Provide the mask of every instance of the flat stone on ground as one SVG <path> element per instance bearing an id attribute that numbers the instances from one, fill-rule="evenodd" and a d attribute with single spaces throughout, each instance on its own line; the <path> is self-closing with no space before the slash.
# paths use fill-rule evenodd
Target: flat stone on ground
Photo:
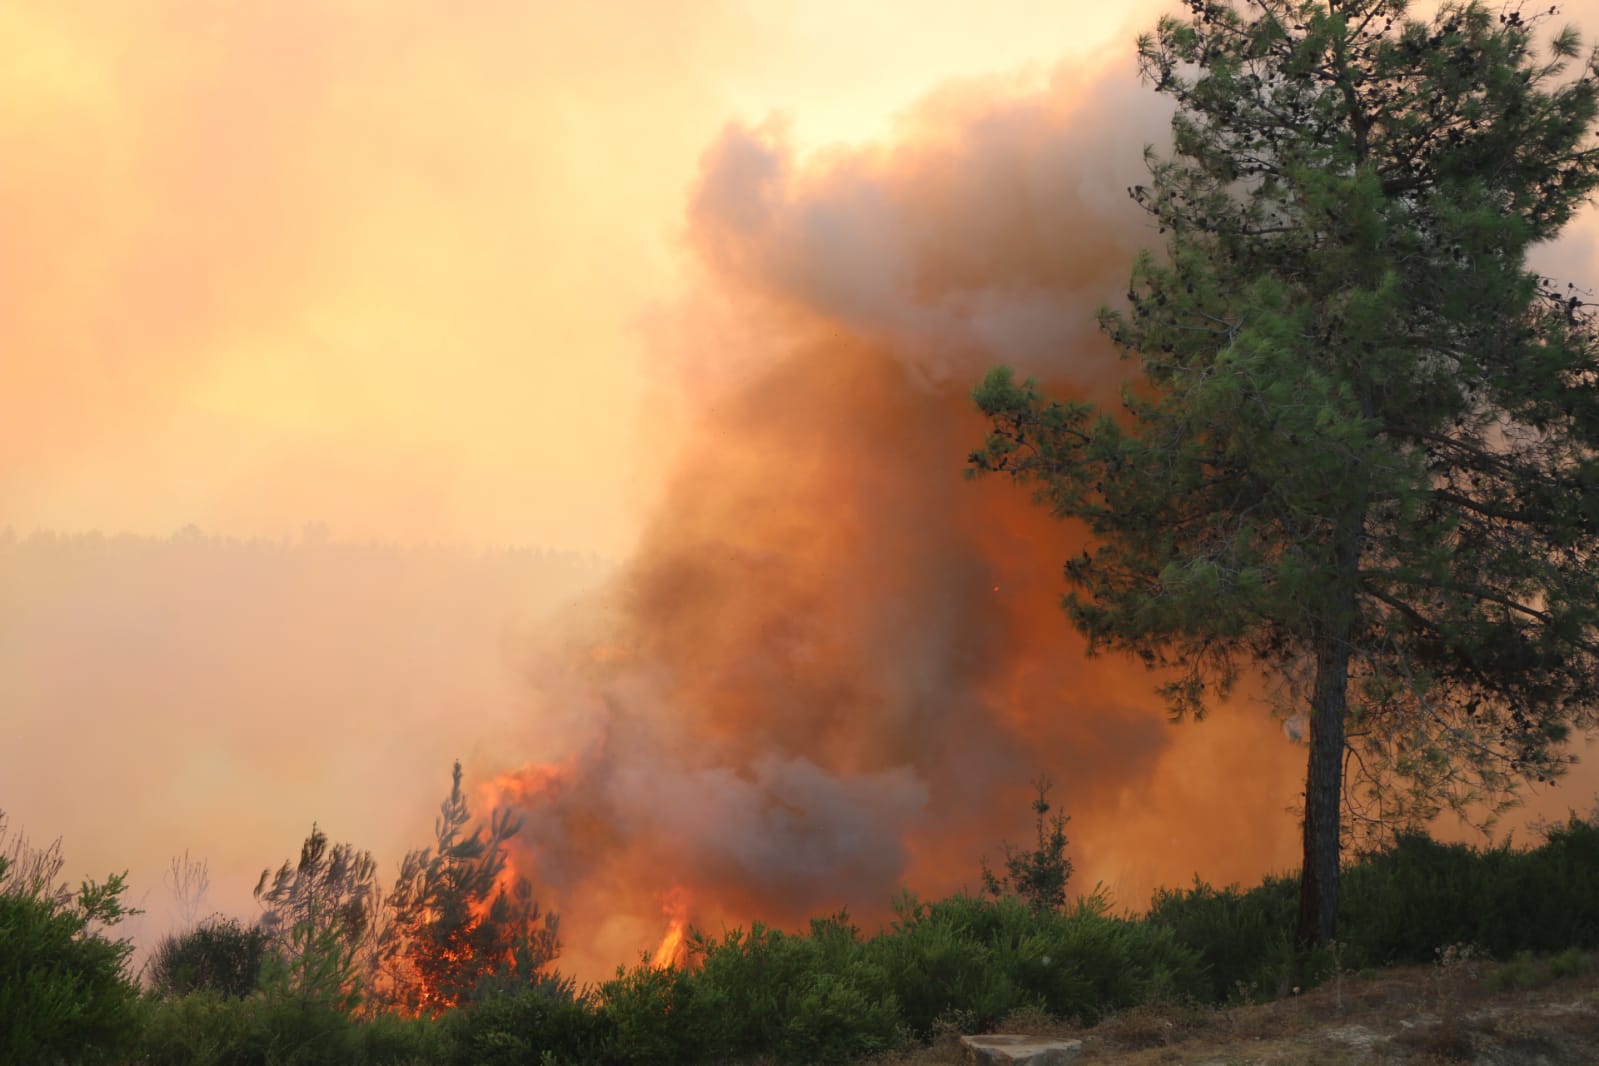
<path id="1" fill-rule="evenodd" d="M 1018 1034 L 987 1034 L 961 1037 L 961 1042 L 965 1047 L 968 1060 L 980 1066 L 991 1064 L 995 1066 L 1066 1066 L 1077 1058 L 1083 1047 L 1081 1040 L 1045 1038 Z"/>

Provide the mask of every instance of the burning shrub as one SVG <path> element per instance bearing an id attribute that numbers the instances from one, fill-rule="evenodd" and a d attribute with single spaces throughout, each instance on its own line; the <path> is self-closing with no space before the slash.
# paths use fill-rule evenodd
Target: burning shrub
<path id="1" fill-rule="evenodd" d="M 384 925 L 377 939 L 382 1002 L 410 1014 L 436 1013 L 469 1001 L 485 983 L 501 987 L 532 983 L 559 952 L 557 916 L 541 912 L 526 878 L 516 877 L 507 864 L 507 843 L 520 829 L 521 821 L 498 809 L 486 828 L 480 825 L 465 833 L 471 817 L 461 788 L 462 767 L 454 763 L 451 791 L 441 805 L 434 848 L 409 852 L 385 908 Z"/>
<path id="2" fill-rule="evenodd" d="M 467 1002 L 483 987 L 512 987 L 536 980 L 559 950 L 556 916 L 542 913 L 527 879 L 513 876 L 506 863 L 507 841 L 519 831 L 520 822 L 501 811 L 467 833 L 470 816 L 461 788 L 462 769 L 455 763 L 451 793 L 444 800 L 436 827 L 436 848 L 414 850 L 406 856 L 392 892 L 385 899 L 378 889 L 373 856 L 346 844 L 330 845 L 326 834 L 314 825 L 296 864 L 263 871 L 254 893 L 265 909 L 259 926 L 269 944 L 262 981 L 273 994 L 330 1004 L 348 1013 L 366 998 L 368 1007 L 411 1015 L 435 1014 Z"/>
<path id="3" fill-rule="evenodd" d="M 268 940 L 267 932 L 259 928 L 246 928 L 235 918 L 214 918 L 189 931 L 164 937 L 151 955 L 148 970 L 151 988 L 157 995 L 169 997 L 208 989 L 226 997 L 243 998 L 258 988 Z"/>

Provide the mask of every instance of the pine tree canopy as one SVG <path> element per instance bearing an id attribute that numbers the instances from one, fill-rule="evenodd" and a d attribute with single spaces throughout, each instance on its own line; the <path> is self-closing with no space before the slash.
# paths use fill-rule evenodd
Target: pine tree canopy
<path id="1" fill-rule="evenodd" d="M 1315 833 L 1331 832 L 1336 857 L 1340 809 L 1393 826 L 1506 796 L 1518 780 L 1558 775 L 1570 729 L 1592 727 L 1599 687 L 1599 350 L 1586 293 L 1529 271 L 1527 250 L 1555 236 L 1598 185 L 1596 62 L 1573 31 L 1511 9 L 1447 3 L 1426 21 L 1385 0 L 1253 0 L 1241 5 L 1190 0 L 1186 17 L 1168 17 L 1137 43 L 1142 75 L 1176 104 L 1169 152 L 1147 151 L 1148 183 L 1129 189 L 1166 243 L 1133 263 L 1126 308 L 1101 312 L 1102 329 L 1140 369 L 1117 410 L 1054 399 L 1000 367 L 974 392 L 993 429 L 971 464 L 1034 484 L 1040 501 L 1091 531 L 1090 548 L 1066 564 L 1068 614 L 1096 650 L 1128 651 L 1166 674 L 1162 692 L 1176 716 L 1199 715 L 1247 672 L 1275 679 L 1283 708 L 1309 715 L 1311 748 L 1306 797 L 1307 879 Z M 1331 936 L 1329 904 L 1321 897 L 1311 932 L 1312 940 Z"/>

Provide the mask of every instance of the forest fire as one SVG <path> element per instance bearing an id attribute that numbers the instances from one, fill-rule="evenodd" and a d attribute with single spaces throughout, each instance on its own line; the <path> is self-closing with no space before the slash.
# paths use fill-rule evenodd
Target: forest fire
<path id="1" fill-rule="evenodd" d="M 597 975 L 655 942 L 654 900 L 675 885 L 692 896 L 699 925 L 794 924 L 846 906 L 861 921 L 882 917 L 900 887 L 936 894 L 976 885 L 979 857 L 1025 828 L 1031 779 L 1047 772 L 1072 823 L 1073 853 L 1082 882 L 1104 881 L 1124 904 L 1139 906 L 1156 883 L 1252 877 L 1293 860 L 1292 821 L 1259 817 L 1293 803 L 1300 756 L 1260 706 L 1223 707 L 1201 726 L 1172 728 L 1141 666 L 1087 656 L 1059 612 L 1059 568 L 1082 541 L 1003 481 L 964 482 L 965 458 L 986 430 L 966 394 L 985 366 L 1004 361 L 1048 380 L 1056 394 L 1114 395 L 1114 355 L 1095 329 L 1094 308 L 1116 296 L 1145 233 L 1106 145 L 1152 135 L 1162 116 L 1104 86 L 1062 83 L 1038 94 L 946 93 L 907 118 L 904 141 L 886 149 L 798 163 L 777 133 L 730 127 L 706 155 L 689 223 L 705 282 L 658 332 L 658 353 L 692 416 L 637 554 L 576 636 L 579 651 L 540 658 L 528 741 L 544 760 L 500 775 L 481 797 L 525 817 L 514 861 L 563 920 L 563 970 Z M 650 962 L 677 956 L 687 914 L 676 914 Z"/>

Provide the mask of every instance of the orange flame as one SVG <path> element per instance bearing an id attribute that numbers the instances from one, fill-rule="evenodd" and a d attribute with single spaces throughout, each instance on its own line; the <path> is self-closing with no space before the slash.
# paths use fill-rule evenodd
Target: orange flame
<path id="1" fill-rule="evenodd" d="M 668 927 L 649 964 L 652 969 L 663 969 L 674 966 L 680 966 L 686 959 L 686 937 L 690 899 L 689 893 L 681 886 L 676 886 L 662 900 L 662 911 L 668 918 Z"/>
<path id="2" fill-rule="evenodd" d="M 562 781 L 570 776 L 577 760 L 570 757 L 563 760 L 540 764 L 530 763 L 513 772 L 501 773 L 478 786 L 478 806 L 481 811 L 489 812 L 505 807 L 525 807 L 559 787 Z"/>
<path id="3" fill-rule="evenodd" d="M 495 902 L 502 897 L 512 898 L 519 878 L 518 869 L 510 862 L 506 862 L 498 872 L 492 890 L 482 899 L 472 905 L 471 912 L 474 919 L 479 922 L 487 920 Z"/>

